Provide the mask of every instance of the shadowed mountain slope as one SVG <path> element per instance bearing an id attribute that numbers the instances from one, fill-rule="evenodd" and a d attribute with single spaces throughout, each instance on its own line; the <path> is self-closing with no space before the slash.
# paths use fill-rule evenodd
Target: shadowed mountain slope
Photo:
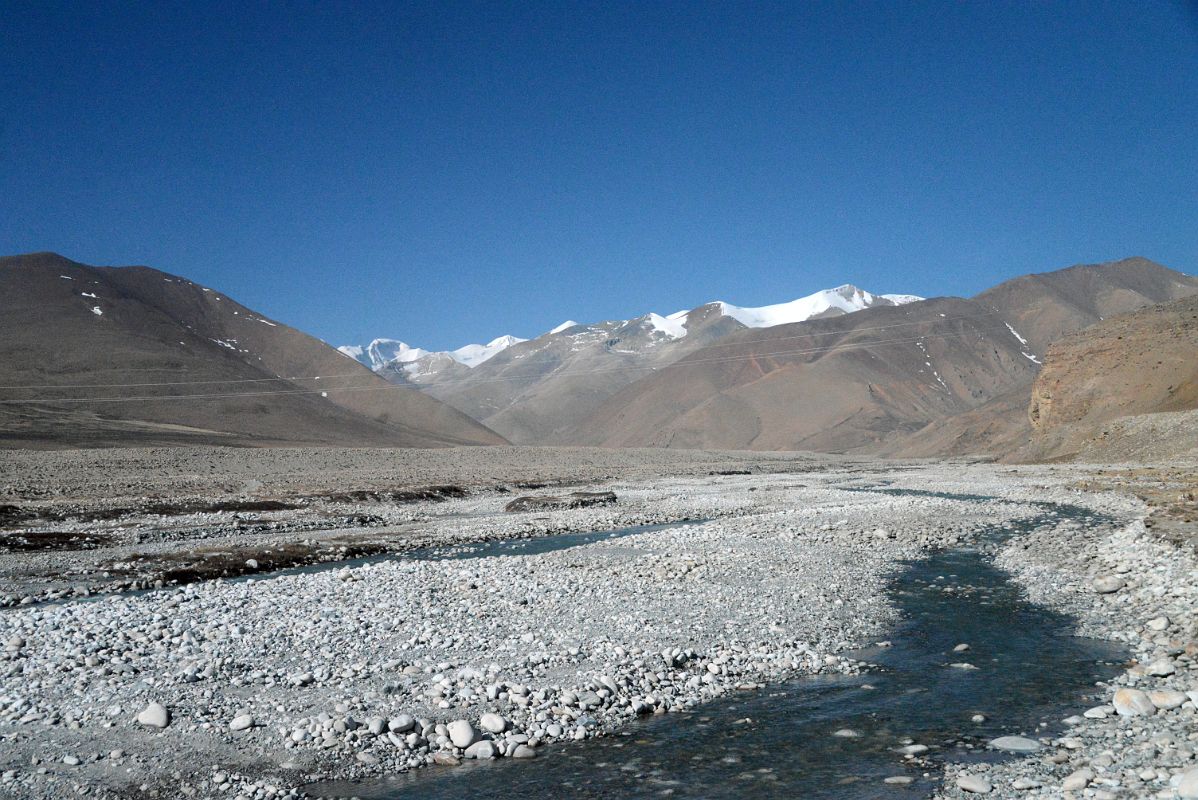
<path id="1" fill-rule="evenodd" d="M 315 338 L 249 310 L 225 296 L 187 280 L 145 267 L 90 267 L 51 253 L 0 257 L 0 444 L 11 446 L 106 446 L 168 444 L 414 446 L 419 447 L 498 444 L 504 439 L 467 416 L 414 389 L 395 386 Z"/>

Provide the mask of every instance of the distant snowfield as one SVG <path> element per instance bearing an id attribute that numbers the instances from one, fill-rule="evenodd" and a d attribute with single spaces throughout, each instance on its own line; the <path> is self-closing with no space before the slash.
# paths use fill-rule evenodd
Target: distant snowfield
<path id="1" fill-rule="evenodd" d="M 748 328 L 764 328 L 804 321 L 834 312 L 851 313 L 875 306 L 895 306 L 920 301 L 922 297 L 905 294 L 890 294 L 876 295 L 848 284 L 787 302 L 759 307 L 740 307 L 721 301 L 714 301 L 699 308 L 716 306 L 721 314 L 731 318 Z M 468 368 L 476 367 L 509 348 L 528 340 L 505 334 L 486 344 L 469 344 L 452 351 L 433 351 L 411 346 L 396 339 L 376 339 L 366 346 L 353 345 L 341 346 L 337 350 L 376 371 L 397 364 L 413 375 L 421 369 L 417 362 L 430 356 L 447 357 Z M 684 310 L 665 316 L 653 312 L 634 319 L 672 340 L 687 336 L 687 319 L 694 310 Z M 590 327 L 571 320 L 567 320 L 545 333 L 541 337 L 558 335 L 579 336 L 590 332 Z M 570 334 L 564 332 L 577 327 L 585 328 L 582 332 Z"/>

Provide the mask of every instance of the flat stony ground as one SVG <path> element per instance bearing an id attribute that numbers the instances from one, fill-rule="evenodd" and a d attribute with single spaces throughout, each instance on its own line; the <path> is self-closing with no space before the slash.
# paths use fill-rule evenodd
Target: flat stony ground
<path id="1" fill-rule="evenodd" d="M 860 669 L 845 653 L 876 638 L 893 619 L 883 588 L 900 560 L 968 539 L 982 526 L 1029 515 L 1028 500 L 1081 503 L 1118 517 L 1120 525 L 1062 544 L 1061 535 L 1033 537 L 1011 565 L 1037 599 L 1071 609 L 1093 635 L 1127 637 L 1145 658 L 1169 658 L 1174 672 L 1159 678 L 1129 670 L 1130 683 L 1198 684 L 1188 643 L 1198 637 L 1192 551 L 1142 524 L 1154 508 L 1133 494 L 1187 492 L 1184 470 L 877 463 L 799 455 L 507 449 L 446 451 L 162 450 L 4 454 L 3 497 L 16 526 L 1 534 L 38 542 L 0 555 L 12 607 L 0 612 L 0 793 L 16 797 L 283 796 L 314 780 L 368 776 L 476 755 L 531 756 L 552 742 L 603 735 L 637 715 L 690 709 L 707 699 L 798 675 Z M 334 560 L 367 540 L 381 552 L 672 522 L 681 524 L 552 552 L 459 560 L 390 560 L 345 569 Z M 122 581 L 158 583 L 166 563 L 217 561 L 229 568 L 304 546 L 332 569 L 235 581 L 207 579 L 203 570 L 182 571 L 158 589 L 122 595 Z M 1136 719 L 1136 743 L 1163 731 L 1181 742 L 1164 756 L 1144 756 L 1128 770 L 1160 769 L 1136 785 L 1161 793 L 1194 757 L 1194 699 L 1165 713 Z M 1130 786 L 1116 759 L 1106 764 L 1099 734 L 1077 746 L 1044 744 L 1065 759 L 1019 762 L 1054 797 L 1068 768 L 1114 771 Z M 615 491 L 615 506 L 514 514 L 501 511 L 515 495 L 558 493 L 577 487 Z M 1001 497 L 987 502 L 853 492 L 878 485 Z M 195 500 L 287 503 L 279 510 L 193 510 Z M 1124 575 L 1126 587 L 1111 595 L 1095 595 L 1090 580 L 1108 572 Z M 463 488 L 447 498 L 412 499 L 404 492 L 441 483 Z M 1000 770 L 987 776 L 997 794 L 1018 793 Z M 118 564 L 138 564 L 113 581 Z M 1120 725 L 1112 715 L 1086 724 Z"/>

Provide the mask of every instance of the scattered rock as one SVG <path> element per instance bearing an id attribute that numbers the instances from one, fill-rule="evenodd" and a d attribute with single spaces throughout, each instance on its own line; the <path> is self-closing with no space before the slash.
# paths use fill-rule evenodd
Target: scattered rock
<path id="1" fill-rule="evenodd" d="M 170 724 L 171 716 L 168 710 L 162 705 L 158 703 L 152 703 L 136 716 L 136 721 L 140 724 L 146 726 L 160 729 L 165 728 Z"/>
<path id="2" fill-rule="evenodd" d="M 1112 700 L 1112 704 L 1117 713 L 1122 716 L 1147 716 L 1155 714 L 1157 709 L 1145 692 L 1136 689 L 1124 688 L 1115 692 Z"/>
<path id="3" fill-rule="evenodd" d="M 1088 768 L 1083 768 L 1075 771 L 1065 778 L 1061 787 L 1063 791 L 1075 791 L 1083 789 L 1088 786 L 1095 776 L 1094 772 Z"/>
<path id="4" fill-rule="evenodd" d="M 990 746 L 996 749 L 1009 752 L 1022 753 L 1029 753 L 1038 751 L 1043 748 L 1038 741 L 1029 738 L 1018 736 L 1003 736 L 989 741 Z"/>
<path id="5" fill-rule="evenodd" d="M 454 746 L 460 749 L 466 749 L 477 740 L 477 732 L 468 721 L 459 719 L 448 724 L 448 734 L 450 739 Z"/>
<path id="6" fill-rule="evenodd" d="M 1179 798 L 1183 798 L 1186 800 L 1193 800 L 1198 797 L 1198 766 L 1183 772 L 1176 787 Z"/>
<path id="7" fill-rule="evenodd" d="M 1179 707 L 1188 700 L 1186 693 L 1174 690 L 1155 690 L 1147 693 L 1150 700 L 1155 707 L 1160 710 L 1171 710 Z"/>
<path id="8" fill-rule="evenodd" d="M 1172 661 L 1167 658 L 1162 658 L 1154 661 L 1148 666 L 1146 670 L 1149 675 L 1157 677 L 1166 677 L 1174 674 L 1176 669 Z"/>
<path id="9" fill-rule="evenodd" d="M 1117 592 L 1125 586 L 1125 581 L 1121 578 L 1117 576 L 1104 576 L 1100 577 L 1096 577 L 1092 582 L 1093 589 L 1098 593 L 1103 594 L 1108 594 Z"/>
<path id="10" fill-rule="evenodd" d="M 504 718 L 497 714 L 488 712 L 483 714 L 480 718 L 479 723 L 479 727 L 488 732 L 495 734 L 502 733 L 507 727 L 507 722 Z"/>
<path id="11" fill-rule="evenodd" d="M 465 749 L 464 754 L 466 758 L 483 760 L 495 758 L 497 754 L 497 750 L 494 742 L 487 740 L 482 740 L 474 743 Z"/>
<path id="12" fill-rule="evenodd" d="M 987 793 L 991 792 L 993 787 L 990 782 L 981 777 L 968 774 L 963 774 L 958 776 L 956 783 L 959 788 L 966 792 L 973 793 Z"/>

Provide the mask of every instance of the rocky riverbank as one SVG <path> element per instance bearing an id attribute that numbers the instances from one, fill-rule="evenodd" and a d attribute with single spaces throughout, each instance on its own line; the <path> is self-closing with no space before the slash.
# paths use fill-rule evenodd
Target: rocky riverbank
<path id="1" fill-rule="evenodd" d="M 1009 544 L 998 560 L 1024 584 L 1032 600 L 1067 611 L 1079 620 L 1079 633 L 1124 644 L 1134 658 L 1128 668 L 1109 684 L 1096 685 L 1091 704 L 1064 715 L 1057 735 L 1034 737 L 1029 756 L 992 765 L 949 765 L 942 797 L 961 798 L 981 794 L 994 797 L 1135 798 L 1198 798 L 1198 558 L 1184 538 L 1160 536 L 1139 519 L 1109 531 L 1093 531 L 1066 524 L 1062 529 L 1042 531 Z M 1174 486 L 1171 492 L 1185 496 L 1187 488 Z"/>
<path id="2" fill-rule="evenodd" d="M 852 650 L 871 643 L 896 622 L 885 587 L 903 560 L 972 540 L 977 532 L 1035 516 L 1034 500 L 1074 501 L 1134 519 L 1134 501 L 1071 491 L 1071 474 L 1050 467 L 1013 470 L 982 465 L 911 465 L 804 462 L 758 470 L 746 454 L 750 474 L 591 479 L 593 489 L 616 492 L 616 505 L 525 513 L 502 512 L 511 495 L 490 490 L 438 503 L 391 504 L 421 526 L 421 542 L 452 546 L 471 541 L 547 536 L 563 531 L 610 530 L 647 521 L 700 520 L 547 552 L 452 559 L 399 559 L 245 580 L 205 580 L 138 594 L 19 606 L 0 613 L 0 790 L 15 797 L 275 797 L 302 794 L 313 782 L 367 778 L 420 767 L 446 768 L 472 758 L 536 759 L 548 745 L 606 735 L 642 715 L 692 710 L 717 697 L 804 675 L 859 672 Z M 1120 597 L 1157 598 L 1152 617 L 1168 617 L 1155 639 L 1192 637 L 1194 595 L 1163 592 L 1182 579 L 1169 553 L 1124 538 L 1135 526 L 1101 534 L 1067 526 L 1014 540 L 1004 554 L 1039 599 L 1074 598 L 1069 609 L 1097 628 L 1091 605 L 1115 603 L 1110 614 L 1128 616 Z M 1175 674 L 1152 679 L 1163 689 L 1181 685 L 1191 663 L 1183 647 L 1170 657 Z M 1091 579 L 1100 571 L 1124 581 L 1118 592 L 1096 595 Z M 993 768 L 984 777 L 1003 792 L 1002 769 L 1036 769 L 1030 760 Z M 1069 563 L 1110 545 L 1125 561 Z M 1192 721 L 1192 698 L 1167 713 Z M 865 491 L 889 486 L 915 490 L 904 495 Z M 162 545 L 185 550 L 196 545 L 184 539 Z M 943 492 L 973 495 L 966 503 Z"/>
<path id="3" fill-rule="evenodd" d="M 982 523 L 1020 510 L 1002 502 L 971 515 L 945 514 L 946 500 L 881 497 L 837 488 L 862 482 L 858 474 L 826 473 L 814 482 L 786 476 L 721 476 L 621 486 L 627 504 L 652 504 L 662 515 L 720 518 L 539 555 L 450 560 L 397 561 L 251 581 L 207 581 L 140 595 L 9 610 L 0 615 L 4 643 L 0 730 L 5 739 L 4 785 L 20 797 L 58 796 L 84 786 L 103 796 L 258 793 L 260 781 L 290 790 L 320 778 L 361 776 L 472 757 L 528 757 L 548 742 L 601 735 L 640 715 L 691 708 L 713 697 L 795 675 L 859 669 L 841 653 L 874 637 L 890 617 L 881 589 L 897 561 L 930 546 L 958 541 Z M 614 510 L 552 511 L 563 524 Z"/>

